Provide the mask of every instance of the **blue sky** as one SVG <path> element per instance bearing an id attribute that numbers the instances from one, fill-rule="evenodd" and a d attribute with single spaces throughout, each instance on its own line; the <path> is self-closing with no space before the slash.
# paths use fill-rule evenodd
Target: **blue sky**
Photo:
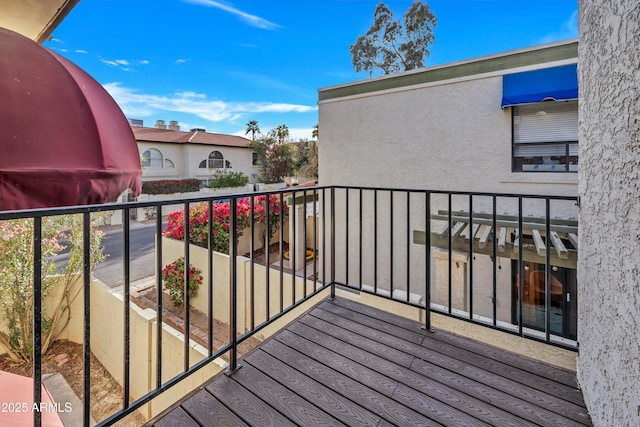
<path id="1" fill-rule="evenodd" d="M 263 133 L 282 124 L 289 126 L 291 138 L 311 138 L 311 129 L 318 122 L 316 89 L 369 78 L 367 74 L 353 72 L 348 47 L 370 27 L 378 0 L 159 0 L 155 1 L 127 0 L 82 0 L 53 33 L 53 38 L 43 44 L 68 58 L 89 73 L 108 90 L 128 117 L 144 120 L 145 126 L 152 126 L 157 119 L 177 120 L 183 130 L 201 126 L 211 132 L 244 135 L 248 120 L 257 120 Z M 577 37 L 577 0 L 429 0 L 429 4 L 437 19 L 436 40 L 426 65 L 430 66 Z M 387 4 L 398 20 L 411 4 L 411 0 L 387 0 Z"/>

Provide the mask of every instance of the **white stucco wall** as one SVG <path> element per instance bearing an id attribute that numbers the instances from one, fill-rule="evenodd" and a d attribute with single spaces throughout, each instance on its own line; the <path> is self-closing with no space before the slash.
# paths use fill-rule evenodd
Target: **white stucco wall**
<path id="1" fill-rule="evenodd" d="M 512 172 L 512 114 L 510 108 L 500 109 L 503 74 L 576 63 L 577 58 L 557 62 L 532 65 L 428 83 L 340 96 L 322 96 L 323 91 L 331 92 L 332 88 L 322 89 L 319 107 L 319 125 L 322 130 L 319 153 L 320 185 L 352 186 L 573 196 L 577 196 L 577 173 L 534 173 Z M 399 191 L 393 194 L 393 219 L 390 219 L 390 198 L 388 192 L 380 191 L 377 198 L 377 217 L 374 221 L 373 191 L 363 193 L 363 239 L 359 242 L 359 193 L 355 189 L 349 192 L 349 214 L 346 213 L 347 197 L 344 189 L 336 189 L 336 237 L 335 268 L 336 280 L 354 285 L 375 286 L 382 291 L 398 290 L 424 297 L 426 284 L 425 246 L 412 241 L 412 232 L 425 229 L 425 202 L 423 194 L 411 194 L 409 222 L 407 226 L 407 201 L 405 192 Z M 468 312 L 471 292 L 473 296 L 474 316 L 493 318 L 492 300 L 493 268 L 489 257 L 476 254 L 473 264 L 473 289 L 469 286 L 470 263 L 458 262 L 453 269 L 453 308 Z M 512 319 L 512 278 L 510 254 L 503 254 L 498 260 L 496 299 L 498 321 L 510 323 Z M 432 251 L 431 274 L 432 303 L 448 306 L 448 252 L 438 254 L 438 260 Z M 578 218 L 575 202 L 555 202 L 551 202 L 551 217 Z M 517 198 L 498 198 L 496 213 L 518 214 Z M 545 216 L 544 201 L 524 200 L 523 215 Z M 490 197 L 473 197 L 473 211 L 492 213 L 492 201 Z M 433 194 L 431 200 L 431 213 L 449 209 L 446 195 Z M 468 196 L 452 196 L 452 210 L 469 210 Z M 432 231 L 443 232 L 447 222 L 431 220 Z M 362 277 L 359 270 L 360 247 L 362 246 Z M 407 259 L 410 272 L 407 278 Z M 393 231 L 393 244 L 389 240 Z"/>
<path id="2" fill-rule="evenodd" d="M 197 168 L 201 161 L 207 159 L 210 153 L 215 150 L 219 151 L 225 159 L 232 163 L 232 168 L 226 170 L 236 172 L 242 172 L 249 178 L 251 182 L 255 182 L 254 176 L 259 173 L 259 168 L 252 165 L 252 150 L 248 148 L 204 145 L 200 144 L 180 144 L 138 141 L 138 148 L 141 155 L 146 150 L 152 148 L 159 150 L 165 159 L 171 160 L 176 168 L 143 168 L 143 180 L 178 179 L 194 178 L 205 179 L 212 176 L 213 170 Z"/>
<path id="3" fill-rule="evenodd" d="M 512 172 L 511 109 L 500 109 L 502 93 L 502 76 L 494 73 L 486 76 L 472 76 L 459 79 L 321 101 L 319 105 L 319 123 L 323 130 L 320 143 L 319 177 L 321 185 L 353 185 L 440 190 L 452 190 L 567 195 L 577 195 L 577 174 L 565 173 L 534 173 Z"/>
<path id="4" fill-rule="evenodd" d="M 581 117 L 580 134 L 581 141 L 580 186 L 581 205 L 580 220 L 580 253 L 578 277 L 580 299 L 579 314 L 579 330 L 580 352 L 578 366 L 578 377 L 594 426 L 640 426 L 640 205 L 639 201 L 640 187 L 640 75 L 639 71 L 640 45 L 640 3 L 635 0 L 580 0 L 579 80 L 581 93 L 580 112 Z"/>

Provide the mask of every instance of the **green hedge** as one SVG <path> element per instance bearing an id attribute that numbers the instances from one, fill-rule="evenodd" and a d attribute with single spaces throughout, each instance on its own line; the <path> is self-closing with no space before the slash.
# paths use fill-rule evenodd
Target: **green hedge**
<path id="1" fill-rule="evenodd" d="M 201 186 L 201 181 L 197 179 L 184 179 L 182 180 L 167 180 L 147 181 L 142 183 L 142 193 L 151 195 L 162 194 L 184 193 L 187 192 L 197 192 Z"/>
<path id="2" fill-rule="evenodd" d="M 247 185 L 249 181 L 248 177 L 241 172 L 236 172 L 216 171 L 211 179 L 209 183 L 209 187 L 214 189 L 218 188 L 237 187 L 241 187 Z"/>

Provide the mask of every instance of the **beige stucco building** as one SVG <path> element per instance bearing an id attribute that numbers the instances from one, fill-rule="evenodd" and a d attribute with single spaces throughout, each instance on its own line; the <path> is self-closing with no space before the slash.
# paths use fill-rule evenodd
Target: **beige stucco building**
<path id="1" fill-rule="evenodd" d="M 561 174 L 561 164 L 571 162 L 554 154 L 569 141 L 570 158 L 577 157 L 577 104 L 575 97 L 554 102 L 537 103 L 538 107 L 566 108 L 571 133 L 558 135 L 558 140 L 543 137 L 538 141 L 527 139 L 530 135 L 522 135 L 522 145 L 513 130 L 528 119 L 544 116 L 544 109 L 530 110 L 537 105 L 527 100 L 503 107 L 503 77 L 511 75 L 572 66 L 576 85 L 577 40 L 550 44 L 331 87 L 319 89 L 319 122 L 322 129 L 320 159 L 320 183 L 324 185 L 341 184 L 406 188 L 570 195 L 577 195 L 577 164 Z M 548 152 L 538 156 L 530 150 L 531 164 L 521 163 L 526 154 L 520 147 L 541 146 L 530 142 L 548 143 Z M 543 93 L 539 100 L 555 97 L 551 86 L 548 96 Z M 537 162 L 550 164 L 533 169 L 530 165 Z"/>
<path id="2" fill-rule="evenodd" d="M 320 161 L 319 179 L 321 184 L 389 189 L 434 190 L 431 196 L 431 301 L 436 307 L 489 323 L 495 319 L 501 327 L 509 328 L 517 323 L 519 267 L 524 278 L 524 323 L 533 335 L 544 328 L 544 244 L 554 251 L 551 255 L 551 330 L 560 343 L 575 342 L 577 319 L 577 255 L 578 133 L 577 40 L 565 41 L 320 89 L 319 93 Z M 336 217 L 348 219 L 336 225 L 336 278 L 349 284 L 360 281 L 358 263 L 363 259 L 362 282 L 379 293 L 391 292 L 399 299 L 424 300 L 425 266 L 425 195 L 399 191 L 369 190 L 365 192 L 341 190 L 336 193 Z M 498 248 L 495 292 L 492 287 L 494 263 L 490 246 L 476 245 L 472 255 L 469 249 L 469 228 L 459 227 L 452 240 L 453 251 L 449 252 L 447 214 L 455 211 L 462 218 L 471 211 L 475 219 L 477 241 L 486 229 L 485 243 L 504 231 L 506 246 Z M 495 209 L 490 193 L 565 196 L 574 200 L 553 200 L 550 204 L 551 231 L 555 234 L 547 240 L 542 225 L 547 217 L 544 199 L 523 199 L 522 213 L 526 218 L 521 241 L 517 227 L 518 198 L 497 196 Z M 488 230 L 488 223 L 480 224 L 483 214 L 488 218 L 495 212 L 511 225 Z M 364 224 L 362 242 L 355 222 L 361 205 Z M 449 196 L 437 191 L 476 192 L 471 201 L 468 193 Z M 379 240 L 392 239 L 393 243 L 375 248 L 374 234 Z M 523 246 L 523 266 L 518 267 L 518 246 Z M 407 261 L 415 267 L 410 273 L 403 267 Z"/>
<path id="3" fill-rule="evenodd" d="M 170 124 L 170 128 L 132 126 L 142 160 L 143 172 L 143 180 L 179 179 L 196 178 L 206 182 L 218 170 L 244 173 L 253 183 L 259 171 L 259 167 L 255 165 L 254 153 L 250 146 L 250 140 L 239 136 L 211 133 L 198 128 L 190 131 L 182 131 Z"/>

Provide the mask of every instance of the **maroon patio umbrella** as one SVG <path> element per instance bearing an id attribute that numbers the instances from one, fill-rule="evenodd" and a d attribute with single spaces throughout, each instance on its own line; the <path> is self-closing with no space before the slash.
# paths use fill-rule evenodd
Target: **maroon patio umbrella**
<path id="1" fill-rule="evenodd" d="M 137 196 L 141 189 L 141 167 L 136 141 L 128 122 L 115 102 L 99 83 L 74 64 L 27 38 L 9 30 L 0 28 L 0 210 L 6 210 L 113 202 L 128 187 Z"/>

